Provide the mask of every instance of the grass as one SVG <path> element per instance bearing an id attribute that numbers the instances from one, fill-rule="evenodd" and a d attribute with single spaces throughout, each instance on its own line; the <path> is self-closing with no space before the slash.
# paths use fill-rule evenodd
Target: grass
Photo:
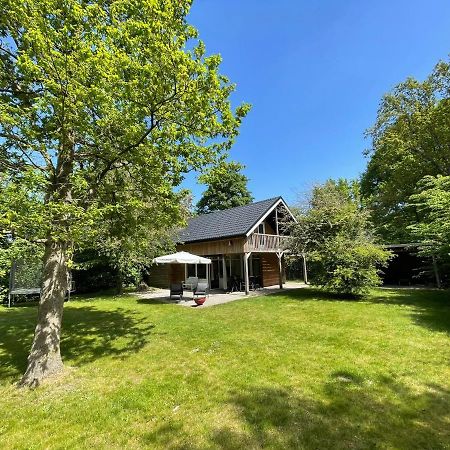
<path id="1" fill-rule="evenodd" d="M 448 292 L 408 290 L 378 290 L 363 301 L 335 299 L 319 291 L 303 289 L 272 296 L 253 298 L 210 308 L 186 308 L 137 300 L 131 296 L 116 297 L 80 298 L 66 305 L 62 349 L 67 369 L 65 374 L 51 385 L 44 385 L 35 390 L 18 390 L 12 385 L 24 370 L 27 351 L 31 342 L 36 312 L 33 305 L 0 310 L 0 449 L 122 448 L 209 449 L 275 448 L 340 449 L 394 448 L 399 449 L 450 449 L 450 301 Z"/>

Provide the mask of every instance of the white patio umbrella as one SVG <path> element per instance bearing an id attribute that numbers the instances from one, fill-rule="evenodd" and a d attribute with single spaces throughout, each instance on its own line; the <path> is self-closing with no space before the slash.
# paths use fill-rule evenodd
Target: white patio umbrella
<path id="1" fill-rule="evenodd" d="M 207 265 L 211 264 L 211 260 L 203 257 L 186 252 L 182 251 L 183 252 L 179 252 L 154 258 L 152 262 L 159 264 L 175 264 L 173 263 L 180 264 L 203 264 Z M 207 268 L 206 273 L 208 287 L 209 285 L 209 281 L 208 270 Z M 197 267 L 196 269 L 196 276 L 197 274 Z"/>
<path id="2" fill-rule="evenodd" d="M 176 253 L 162 256 L 154 258 L 153 261 L 154 263 L 163 264 L 169 264 L 173 263 L 184 264 L 212 264 L 210 259 L 199 256 L 183 251 Z"/>

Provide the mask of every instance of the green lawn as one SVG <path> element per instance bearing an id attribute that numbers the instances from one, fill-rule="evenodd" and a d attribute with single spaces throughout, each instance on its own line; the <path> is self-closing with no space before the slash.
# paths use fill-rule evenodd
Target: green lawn
<path id="1" fill-rule="evenodd" d="M 450 301 L 448 292 L 402 290 L 377 290 L 365 301 L 336 300 L 319 291 L 303 289 L 278 295 L 239 301 L 211 308 L 190 308 L 139 301 L 131 296 L 78 299 L 66 305 L 62 349 L 67 371 L 52 387 L 44 385 L 35 390 L 19 390 L 11 385 L 23 370 L 32 335 L 36 313 L 35 306 L 0 308 L 0 449 L 83 448 L 162 448 L 166 449 L 249 448 L 365 449 L 369 448 L 430 449 L 450 448 Z"/>

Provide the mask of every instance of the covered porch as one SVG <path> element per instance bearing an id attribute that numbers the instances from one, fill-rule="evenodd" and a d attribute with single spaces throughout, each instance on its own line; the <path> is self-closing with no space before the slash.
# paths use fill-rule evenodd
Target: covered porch
<path id="1" fill-rule="evenodd" d="M 285 278 L 283 267 L 283 253 L 244 252 L 246 253 L 236 253 L 212 255 L 208 256 L 212 262 L 209 268 L 210 271 L 209 276 L 211 289 L 220 289 L 229 292 L 244 292 L 247 294 L 252 291 L 267 287 L 276 285 L 282 289 Z M 193 273 L 194 268 L 191 268 L 189 273 Z"/>
<path id="2" fill-rule="evenodd" d="M 209 290 L 219 290 L 230 293 L 239 292 L 249 293 L 249 292 L 276 285 L 280 288 L 284 286 L 285 278 L 282 252 L 246 252 L 242 253 L 210 254 L 206 255 L 212 264 L 163 264 L 152 267 L 152 273 L 151 286 L 162 288 L 167 288 L 172 284 L 176 283 L 180 284 L 192 279 L 208 281 Z"/>

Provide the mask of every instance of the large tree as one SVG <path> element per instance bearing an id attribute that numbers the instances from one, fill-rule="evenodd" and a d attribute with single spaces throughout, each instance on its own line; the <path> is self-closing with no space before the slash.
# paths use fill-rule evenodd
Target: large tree
<path id="1" fill-rule="evenodd" d="M 380 269 L 387 261 L 390 254 L 377 244 L 369 218 L 369 213 L 361 204 L 358 183 L 345 180 L 329 180 L 323 184 L 315 186 L 304 204 L 295 209 L 297 216 L 297 223 L 287 224 L 290 229 L 290 251 L 292 255 L 305 255 L 312 265 L 311 282 L 338 293 L 357 295 L 366 293 L 369 288 L 380 284 Z"/>
<path id="2" fill-rule="evenodd" d="M 248 109 L 246 105 L 231 110 L 229 96 L 235 87 L 218 72 L 220 56 L 205 56 L 205 45 L 197 39 L 197 31 L 186 22 L 191 0 L 118 0 L 114 1 L 56 0 L 32 0 L 25 2 L 5 0 L 0 3 L 0 151 L 2 189 L 10 194 L 3 196 L 1 216 L 2 228 L 10 230 L 16 238 L 44 242 L 43 281 L 36 329 L 26 371 L 21 381 L 21 385 L 36 385 L 44 378 L 62 370 L 60 342 L 64 296 L 67 289 L 67 273 L 73 249 L 88 237 L 95 235 L 98 223 L 116 206 L 116 202 L 108 203 L 105 193 L 114 183 L 115 173 L 125 172 L 148 191 L 156 226 L 165 226 L 177 212 L 179 201 L 174 196 L 172 188 L 180 183 L 183 172 L 213 163 L 217 156 L 229 148 Z M 27 209 L 19 203 L 25 201 Z"/>
<path id="3" fill-rule="evenodd" d="M 208 186 L 197 204 L 197 212 L 201 214 L 228 209 L 233 207 L 246 205 L 252 202 L 253 198 L 247 186 L 248 178 L 241 172 L 245 167 L 237 162 L 231 162 L 221 161 L 218 165 L 214 166 L 199 177 L 199 181 Z"/>
<path id="4" fill-rule="evenodd" d="M 174 237 L 180 220 L 188 215 L 183 203 L 187 193 L 183 191 L 155 198 L 153 190 L 155 183 L 147 183 L 150 176 L 142 167 L 129 167 L 127 171 L 121 170 L 114 171 L 103 185 L 102 196 L 98 199 L 102 207 L 102 220 L 97 222 L 95 232 L 79 243 L 79 247 L 83 255 L 94 255 L 94 260 L 99 257 L 115 272 L 116 290 L 117 294 L 122 294 L 125 281 L 131 281 L 137 285 L 141 279 L 142 274 L 149 266 L 152 259 L 159 254 L 168 252 L 175 249 Z M 93 261 L 86 259 L 83 264 L 78 264 L 77 268 L 90 267 Z M 159 180 L 162 186 L 164 180 Z"/>
<path id="5" fill-rule="evenodd" d="M 376 123 L 369 133 L 372 139 L 372 147 L 367 153 L 370 159 L 366 170 L 362 178 L 362 194 L 373 211 L 373 219 L 379 231 L 388 242 L 408 242 L 415 238 L 410 234 L 408 226 L 421 219 L 421 212 L 408 204 L 409 197 L 417 192 L 417 183 L 426 175 L 450 175 L 450 66 L 448 62 L 440 62 L 426 80 L 421 82 L 411 78 L 400 84 L 391 92 L 384 96 L 379 109 Z"/>
<path id="6" fill-rule="evenodd" d="M 420 243 L 419 250 L 420 254 L 430 257 L 433 263 L 436 281 L 439 288 L 441 283 L 438 267 L 442 269 L 445 280 L 442 281 L 448 282 L 450 262 L 450 176 L 426 176 L 418 184 L 417 193 L 410 197 L 410 206 L 414 207 L 418 212 L 420 219 L 409 226 L 409 230 L 417 243 Z"/>

